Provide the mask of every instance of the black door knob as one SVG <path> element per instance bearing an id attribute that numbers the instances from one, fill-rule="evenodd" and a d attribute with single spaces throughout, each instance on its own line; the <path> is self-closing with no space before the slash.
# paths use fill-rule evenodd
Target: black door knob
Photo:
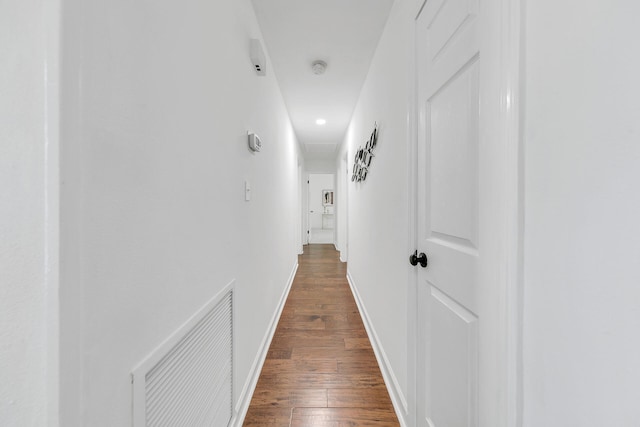
<path id="1" fill-rule="evenodd" d="M 419 263 L 423 268 L 427 267 L 428 261 L 427 257 L 425 253 L 420 253 L 418 256 L 417 249 L 410 257 L 410 264 L 414 266 L 415 266 Z"/>

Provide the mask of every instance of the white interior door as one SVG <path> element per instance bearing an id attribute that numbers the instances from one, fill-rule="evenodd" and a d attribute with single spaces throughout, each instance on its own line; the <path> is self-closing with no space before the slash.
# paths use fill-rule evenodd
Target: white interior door
<path id="1" fill-rule="evenodd" d="M 478 325 L 482 315 L 479 311 L 477 264 L 482 247 L 479 238 L 479 150 L 479 37 L 478 0 L 428 0 L 416 20 L 419 124 L 418 141 L 418 252 L 425 252 L 429 260 L 426 269 L 418 265 L 417 386 L 418 425 L 434 427 L 469 427 L 478 425 L 479 334 Z"/>

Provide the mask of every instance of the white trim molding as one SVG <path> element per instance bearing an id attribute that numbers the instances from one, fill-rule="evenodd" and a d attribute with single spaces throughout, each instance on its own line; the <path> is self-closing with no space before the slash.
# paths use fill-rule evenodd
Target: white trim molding
<path id="1" fill-rule="evenodd" d="M 482 147 L 481 172 L 487 184 L 483 198 L 492 202 L 481 207 L 480 218 L 487 224 L 479 238 L 484 244 L 485 262 L 481 262 L 479 268 L 480 311 L 491 314 L 480 323 L 480 333 L 485 343 L 481 349 L 481 370 L 486 376 L 480 379 L 485 391 L 480 394 L 479 427 L 519 427 L 522 423 L 522 313 L 523 199 L 524 194 L 523 139 L 521 133 L 524 112 L 521 108 L 524 93 L 522 76 L 523 0 L 485 0 L 481 13 L 484 29 L 481 36 L 481 50 L 483 57 L 480 71 L 486 79 L 480 94 L 482 115 L 480 143 Z"/>
<path id="2" fill-rule="evenodd" d="M 250 370 L 243 388 L 240 394 L 235 408 L 234 415 L 229 425 L 232 426 L 241 427 L 247 412 L 268 352 L 271 343 L 295 277 L 298 267 L 297 260 L 289 277 L 287 284 L 276 309 L 273 315 Z"/>
<path id="3" fill-rule="evenodd" d="M 377 334 L 351 275 L 347 269 L 347 279 L 351 290 L 359 310 L 379 366 L 397 416 L 402 427 L 407 427 L 408 405 L 407 400 L 403 393 L 399 383 L 384 350 L 384 348 Z"/>

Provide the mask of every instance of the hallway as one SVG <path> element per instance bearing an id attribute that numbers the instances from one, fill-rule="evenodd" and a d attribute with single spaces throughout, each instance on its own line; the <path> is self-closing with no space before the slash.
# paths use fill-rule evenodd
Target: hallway
<path id="1" fill-rule="evenodd" d="M 494 0 L 197 0 L 186 2 L 133 0 L 7 1 L 0 6 L 0 188 L 0 426 L 67 427 L 279 426 L 538 427 L 593 426 L 640 427 L 640 268 L 640 55 L 635 54 L 640 36 L 640 1 Z M 310 193 L 312 175 L 332 175 L 331 181 Z M 325 230 L 328 240 L 314 240 L 315 229 Z"/>
<path id="2" fill-rule="evenodd" d="M 341 263 L 333 245 L 307 245 L 303 255 L 299 256 L 299 267 L 267 356 L 243 426 L 332 426 L 361 425 L 394 426 L 399 425 L 365 329 L 346 278 L 346 263 Z"/>

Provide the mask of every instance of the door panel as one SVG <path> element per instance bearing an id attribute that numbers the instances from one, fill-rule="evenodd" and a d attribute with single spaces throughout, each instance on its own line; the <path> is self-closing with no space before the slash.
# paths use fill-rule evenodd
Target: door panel
<path id="1" fill-rule="evenodd" d="M 478 351 L 477 344 L 478 338 L 477 319 L 475 315 L 431 285 L 430 318 L 431 354 L 430 361 L 431 383 L 431 406 L 428 414 L 429 422 L 434 426 L 475 426 L 477 417 L 477 357 Z"/>
<path id="2" fill-rule="evenodd" d="M 430 226 L 426 229 L 433 236 L 444 242 L 449 241 L 455 245 L 461 245 L 473 251 L 477 249 L 478 232 L 477 228 L 478 210 L 477 202 L 478 192 L 477 159 L 478 73 L 477 60 L 466 67 L 429 99 L 427 107 L 430 150 L 428 154 L 431 163 Z"/>
<path id="3" fill-rule="evenodd" d="M 477 263 L 481 248 L 479 237 L 479 178 L 478 174 L 479 138 L 479 73 L 480 55 L 477 37 L 478 0 L 428 0 L 417 20 L 417 46 L 419 129 L 418 136 L 418 246 L 428 257 L 428 267 L 418 271 L 418 403 L 418 425 L 434 427 L 473 427 L 478 425 L 478 332 Z"/>
<path id="4" fill-rule="evenodd" d="M 445 51 L 449 44 L 453 44 L 455 38 L 461 35 L 465 30 L 464 26 L 473 21 L 477 15 L 478 1 L 474 0 L 455 1 L 449 0 L 435 0 L 425 9 L 426 16 L 424 17 L 428 20 L 427 31 L 427 35 L 429 38 L 428 50 L 429 60 L 433 62 L 437 60 L 439 55 Z"/>

